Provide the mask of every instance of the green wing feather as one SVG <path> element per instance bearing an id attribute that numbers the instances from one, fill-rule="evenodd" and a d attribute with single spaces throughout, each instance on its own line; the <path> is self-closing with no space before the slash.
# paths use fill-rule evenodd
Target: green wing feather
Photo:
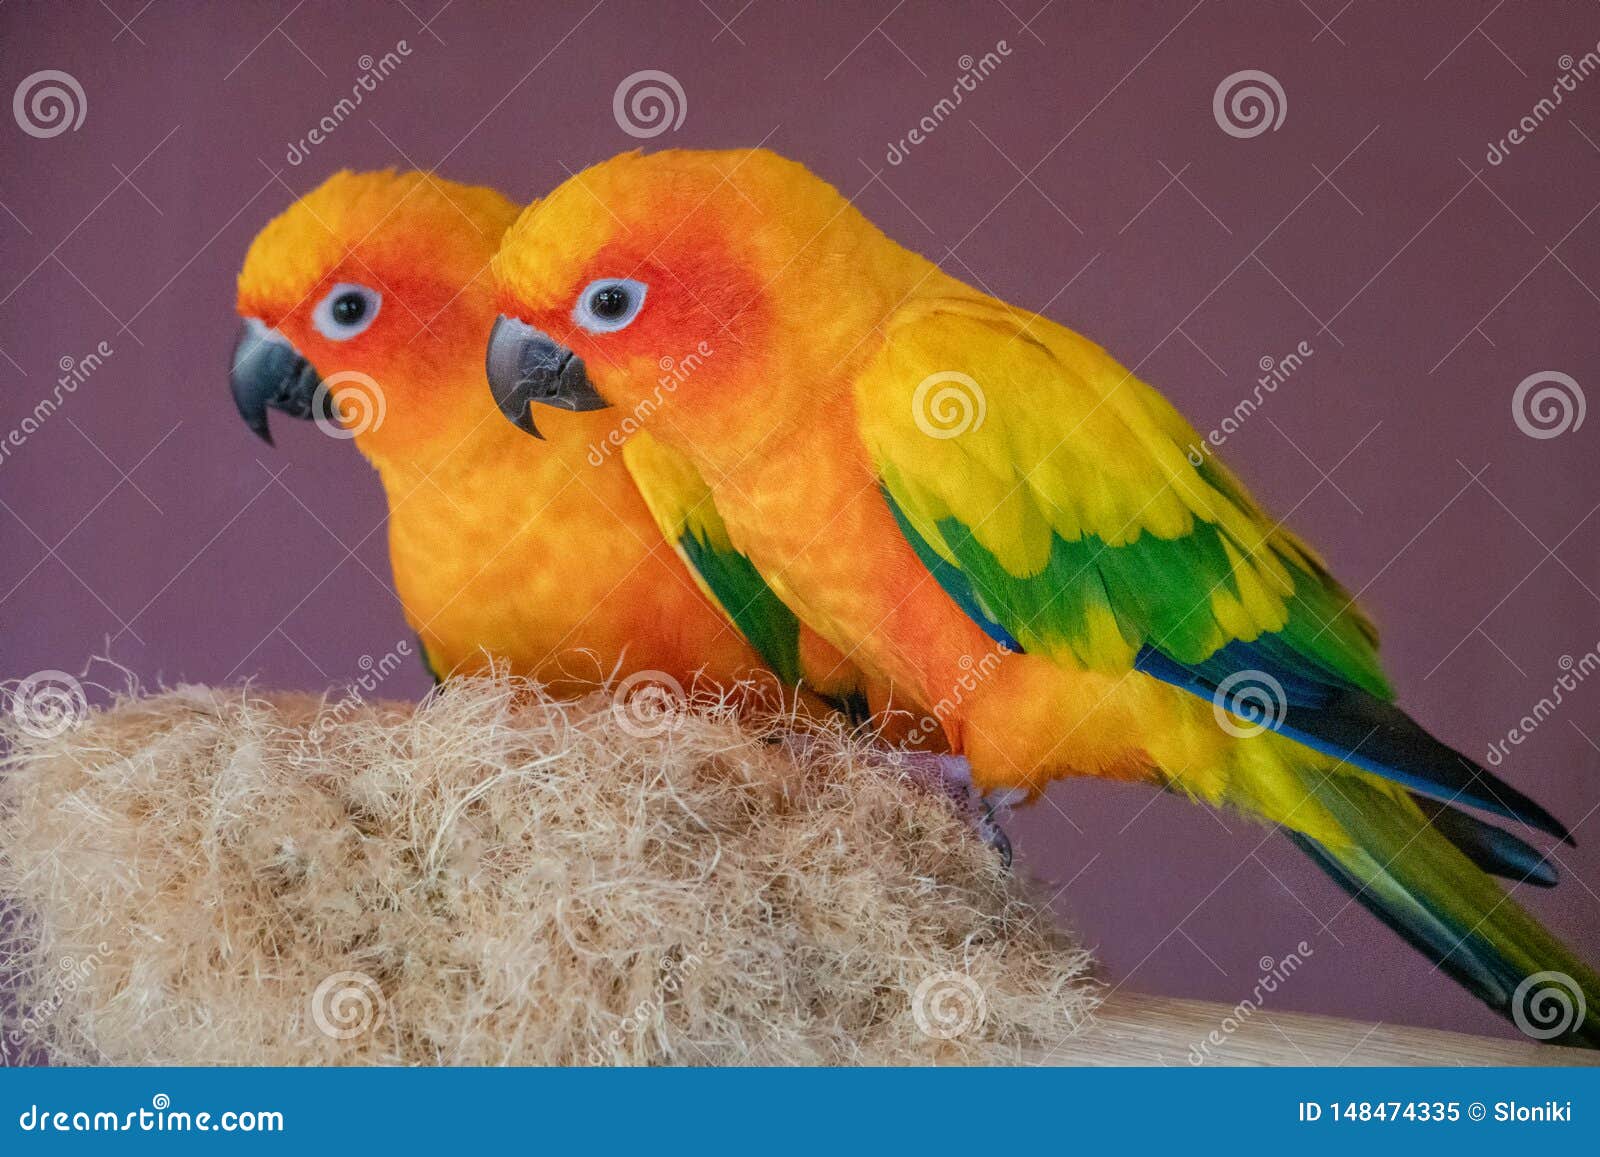
<path id="1" fill-rule="evenodd" d="M 1302 776 L 1309 800 L 1331 812 L 1347 838 L 1328 846 L 1291 831 L 1291 838 L 1353 897 L 1458 982 L 1500 1013 L 1522 1018 L 1539 1009 L 1538 1000 L 1549 998 L 1568 1001 L 1571 1014 L 1561 1019 L 1567 1030 L 1555 1043 L 1600 1048 L 1600 977 L 1472 863 L 1446 832 L 1409 801 L 1384 784 L 1342 776 L 1336 786 L 1328 775 L 1312 771 Z M 1512 874 L 1519 881 L 1532 873 L 1531 869 Z"/>
<path id="2" fill-rule="evenodd" d="M 636 433 L 624 447 L 624 461 L 664 537 L 680 553 L 700 587 L 749 642 L 784 683 L 792 686 L 800 683 L 799 622 L 793 613 L 773 592 L 747 557 L 733 546 L 708 486 L 690 460 L 644 433 Z"/>
<path id="3" fill-rule="evenodd" d="M 1389 699 L 1393 695 L 1377 661 L 1375 630 L 1307 546 L 1266 518 L 1223 466 L 1196 450 L 1202 440 L 1164 400 L 1095 345 L 1053 323 L 977 297 L 941 299 L 901 311 L 877 357 L 859 379 L 857 396 L 864 435 L 899 523 L 937 578 L 986 630 L 997 626 L 1022 648 L 1101 670 L 1124 670 L 1148 646 L 1183 664 L 1200 664 L 1236 642 L 1310 677 Z"/>

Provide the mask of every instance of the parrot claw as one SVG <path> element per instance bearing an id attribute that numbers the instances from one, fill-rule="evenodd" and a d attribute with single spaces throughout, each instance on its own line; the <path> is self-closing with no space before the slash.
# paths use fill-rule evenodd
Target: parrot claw
<path id="1" fill-rule="evenodd" d="M 1010 869 L 1012 862 L 1012 846 L 1000 823 L 1014 805 L 1027 799 L 1028 792 L 1018 789 L 995 792 L 986 797 L 979 796 L 973 784 L 970 764 L 966 757 L 917 751 L 886 752 L 870 757 L 903 774 L 924 791 L 943 796 L 981 839 L 996 852 L 1005 868 Z M 780 741 L 797 755 L 802 756 L 812 749 L 812 740 L 804 735 L 789 734 Z"/>
<path id="2" fill-rule="evenodd" d="M 1009 869 L 1012 863 L 1012 846 L 999 821 L 1014 804 L 1027 797 L 1027 792 L 1011 791 L 997 793 L 985 798 L 978 795 L 972 782 L 971 767 L 966 757 L 922 752 L 901 752 L 900 763 L 913 781 L 926 790 L 944 795 L 983 841 L 998 853 L 1004 867 Z"/>
<path id="3" fill-rule="evenodd" d="M 985 802 L 984 813 L 977 826 L 978 833 L 990 847 L 1000 856 L 1003 868 L 1010 869 L 1013 861 L 1013 850 L 1009 838 L 996 820 L 996 812 L 1000 810 L 993 803 Z"/>

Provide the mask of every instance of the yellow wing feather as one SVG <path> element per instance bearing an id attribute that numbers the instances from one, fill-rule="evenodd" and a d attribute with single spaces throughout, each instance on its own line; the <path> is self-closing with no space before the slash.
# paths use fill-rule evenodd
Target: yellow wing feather
<path id="1" fill-rule="evenodd" d="M 1040 316 L 1019 311 L 974 293 L 927 298 L 904 307 L 888 325 L 884 345 L 857 381 L 856 396 L 863 436 L 903 522 L 971 587 L 971 600 L 1024 646 L 1099 668 L 1126 667 L 1139 647 L 1150 644 L 1185 662 L 1201 661 L 1230 642 L 1288 630 L 1283 641 L 1329 673 L 1386 692 L 1373 652 L 1376 634 L 1310 550 L 1267 518 L 1220 463 L 1188 456 L 1200 437 L 1166 400 L 1094 343 Z"/>

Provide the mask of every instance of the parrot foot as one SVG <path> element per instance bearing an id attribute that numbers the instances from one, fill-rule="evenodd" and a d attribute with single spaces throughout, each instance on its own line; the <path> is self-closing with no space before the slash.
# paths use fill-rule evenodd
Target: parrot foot
<path id="1" fill-rule="evenodd" d="M 1026 792 L 1007 791 L 980 798 L 973 784 L 970 765 L 964 756 L 917 752 L 899 753 L 899 764 L 914 782 L 928 792 L 944 795 L 986 844 L 998 854 L 1004 867 L 1010 868 L 1012 861 L 1012 846 L 999 821 L 1007 814 L 1014 803 L 1026 798 Z"/>
<path id="2" fill-rule="evenodd" d="M 1004 790 L 981 797 L 973 784 L 970 764 L 964 756 L 918 751 L 897 751 L 871 755 L 871 761 L 882 763 L 905 775 L 923 791 L 943 796 L 984 842 L 996 852 L 1006 869 L 1012 865 L 1012 845 L 1001 824 L 1014 805 L 1027 799 L 1028 792 L 1018 789 Z M 799 757 L 813 749 L 813 739 L 802 734 L 788 734 L 779 741 Z"/>
<path id="3" fill-rule="evenodd" d="M 999 854 L 1004 866 L 1009 869 L 1012 863 L 1012 847 L 1008 837 L 1000 824 L 1000 820 L 1008 816 L 1016 804 L 1023 802 L 1028 798 L 1028 793 L 1020 789 L 1010 789 L 991 793 L 983 799 L 983 816 L 978 826 L 979 833 Z"/>

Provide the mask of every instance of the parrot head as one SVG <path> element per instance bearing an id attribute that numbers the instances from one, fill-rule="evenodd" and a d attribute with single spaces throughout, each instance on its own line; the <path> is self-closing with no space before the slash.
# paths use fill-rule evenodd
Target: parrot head
<path id="1" fill-rule="evenodd" d="M 887 240 L 831 186 L 797 163 L 760 149 L 625 154 L 581 172 L 526 210 L 507 234 L 494 262 L 500 316 L 490 336 L 486 367 L 496 402 L 509 420 L 538 436 L 533 403 L 570 411 L 614 407 L 676 426 L 692 439 L 735 440 L 756 425 L 812 414 L 846 378 L 850 357 L 867 354 L 864 339 L 929 265 Z"/>
<path id="2" fill-rule="evenodd" d="M 338 172 L 268 224 L 251 244 L 238 280 L 237 310 L 245 320 L 229 374 L 233 398 L 247 426 L 270 444 L 269 409 L 297 418 L 313 418 L 328 433 L 353 440 L 370 460 L 414 454 L 459 435 L 494 410 L 483 385 L 482 336 L 494 317 L 489 261 L 516 212 L 515 205 L 493 190 L 456 184 L 422 173 Z"/>

